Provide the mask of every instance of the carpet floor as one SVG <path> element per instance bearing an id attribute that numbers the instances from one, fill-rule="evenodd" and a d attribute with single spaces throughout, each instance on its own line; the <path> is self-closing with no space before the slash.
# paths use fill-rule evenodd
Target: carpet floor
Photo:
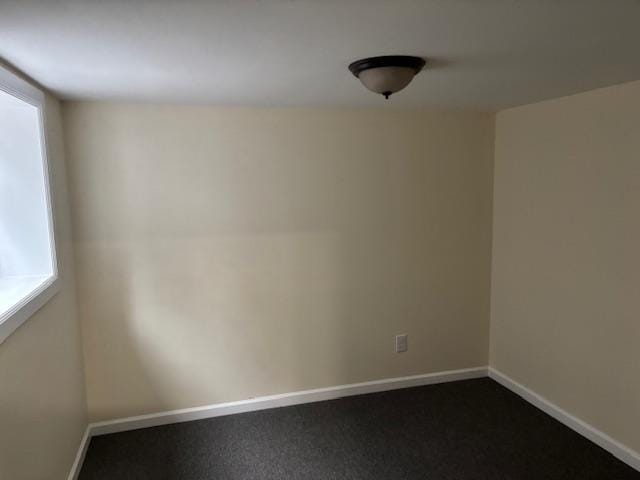
<path id="1" fill-rule="evenodd" d="M 527 480 L 640 480 L 640 474 L 585 438 L 579 435 L 490 379 L 484 378 L 365 395 L 124 432 L 92 437 L 79 480 L 127 479 L 242 480 L 333 479 L 384 480 L 498 480 L 502 479 Z"/>

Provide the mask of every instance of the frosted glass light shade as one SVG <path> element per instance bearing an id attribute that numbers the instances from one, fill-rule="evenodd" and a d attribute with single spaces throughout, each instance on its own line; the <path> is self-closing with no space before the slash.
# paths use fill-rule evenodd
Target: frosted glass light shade
<path id="1" fill-rule="evenodd" d="M 382 94 L 386 99 L 392 94 L 405 88 L 412 80 L 415 75 L 422 70 L 426 63 L 425 59 L 418 57 L 399 55 L 391 55 L 387 56 L 371 57 L 355 61 L 348 66 L 353 75 L 357 77 L 366 88 L 376 93 Z"/>
<path id="2" fill-rule="evenodd" d="M 397 92 L 405 88 L 411 81 L 416 73 L 414 69 L 407 67 L 387 66 L 389 67 L 372 68 L 361 72 L 358 77 L 362 84 L 368 89 L 374 92 L 387 96 Z"/>

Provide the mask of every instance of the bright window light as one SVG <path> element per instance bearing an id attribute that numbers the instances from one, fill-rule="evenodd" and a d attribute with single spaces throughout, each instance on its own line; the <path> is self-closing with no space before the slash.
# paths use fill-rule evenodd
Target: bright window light
<path id="1" fill-rule="evenodd" d="M 0 342 L 4 341 L 10 334 L 55 294 L 57 286 L 57 270 L 55 252 L 43 118 L 44 96 L 41 92 L 6 70 L 0 68 Z"/>

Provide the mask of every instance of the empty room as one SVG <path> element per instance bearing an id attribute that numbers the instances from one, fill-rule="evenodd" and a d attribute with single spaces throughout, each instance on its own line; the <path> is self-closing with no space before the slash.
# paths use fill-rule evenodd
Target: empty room
<path id="1" fill-rule="evenodd" d="M 640 480 L 640 0 L 0 0 L 0 480 Z"/>

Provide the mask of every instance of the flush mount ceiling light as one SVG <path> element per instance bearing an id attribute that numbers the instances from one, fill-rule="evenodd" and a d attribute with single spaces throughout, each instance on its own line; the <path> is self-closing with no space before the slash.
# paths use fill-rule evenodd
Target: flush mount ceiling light
<path id="1" fill-rule="evenodd" d="M 381 56 L 362 59 L 354 62 L 349 65 L 349 69 L 361 82 L 366 88 L 376 93 L 382 94 L 387 100 L 390 95 L 404 89 L 411 81 L 416 74 L 422 70 L 426 63 L 423 58 L 411 56 Z"/>

